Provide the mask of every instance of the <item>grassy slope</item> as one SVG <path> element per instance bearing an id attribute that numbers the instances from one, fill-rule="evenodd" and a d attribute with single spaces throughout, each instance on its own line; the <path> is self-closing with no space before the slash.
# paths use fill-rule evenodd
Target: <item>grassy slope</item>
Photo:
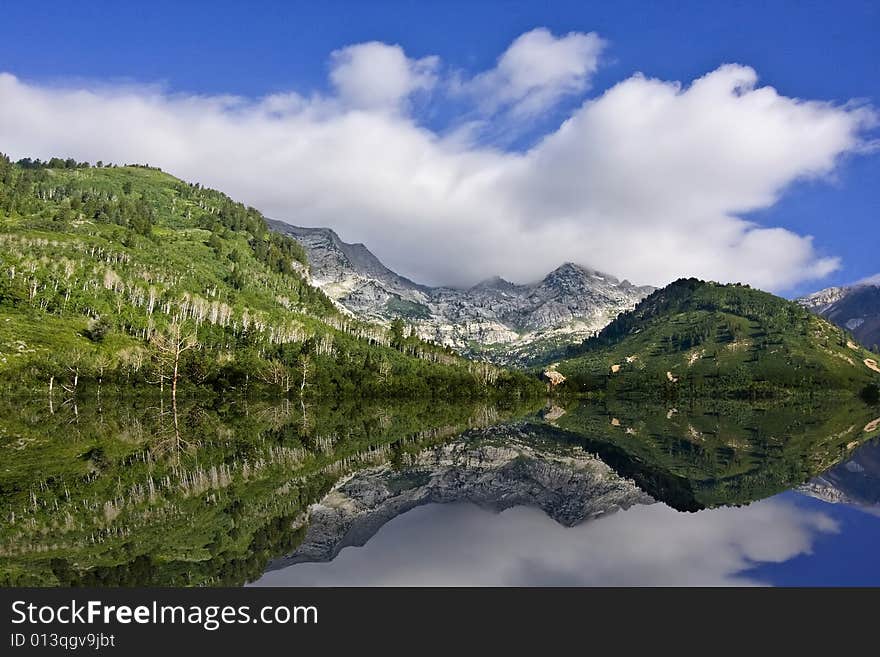
<path id="1" fill-rule="evenodd" d="M 577 349 L 574 356 L 559 363 L 558 370 L 567 377 L 566 387 L 577 391 L 636 392 L 759 395 L 784 389 L 810 391 L 847 390 L 856 391 L 880 378 L 863 361 L 876 357 L 853 341 L 847 333 L 795 304 L 762 291 L 736 285 L 722 285 L 689 279 L 676 282 L 650 295 L 633 310 L 620 316 L 598 335 Z"/>
<path id="2" fill-rule="evenodd" d="M 386 330 L 355 321 L 341 314 L 326 297 L 303 279 L 305 254 L 296 242 L 269 232 L 261 215 L 216 192 L 190 185 L 160 171 L 141 167 L 46 169 L 26 170 L 0 161 L 0 361 L 0 381 L 11 387 L 44 387 L 54 375 L 58 385 L 72 386 L 72 379 L 114 381 L 129 385 L 158 380 L 162 366 L 149 338 L 177 321 L 197 336 L 201 347 L 185 355 L 180 372 L 192 383 L 227 389 L 256 379 L 288 389 L 300 374 L 303 359 L 309 357 L 311 389 L 327 393 L 389 394 L 472 393 L 496 375 L 503 385 L 529 386 L 524 378 L 494 372 L 491 378 L 466 361 L 427 344 L 410 340 L 394 345 Z M 110 327 L 105 337 L 97 340 L 86 337 L 97 317 Z"/>

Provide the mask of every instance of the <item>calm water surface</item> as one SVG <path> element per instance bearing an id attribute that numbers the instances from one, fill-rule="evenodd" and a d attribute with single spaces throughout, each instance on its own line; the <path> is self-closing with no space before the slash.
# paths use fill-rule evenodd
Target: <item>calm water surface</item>
<path id="1" fill-rule="evenodd" d="M 716 507 L 684 512 L 643 494 L 671 492 L 672 502 L 689 509 L 693 501 L 657 476 L 641 476 L 644 489 L 614 479 L 616 473 L 602 470 L 602 462 L 514 430 L 507 436 L 518 454 L 503 454 L 504 446 L 463 441 L 457 451 L 446 446 L 394 474 L 377 469 L 359 474 L 340 486 L 313 509 L 313 525 L 297 553 L 287 559 L 276 560 L 255 586 L 487 585 L 494 586 L 687 585 L 880 585 L 880 564 L 875 557 L 880 538 L 880 443 L 874 439 L 855 447 L 847 457 L 807 483 L 760 498 L 762 484 L 770 491 L 787 485 L 785 477 L 822 454 L 840 433 L 852 438 L 861 425 L 836 432 L 822 424 L 803 461 L 786 462 L 783 450 L 758 462 L 737 466 L 734 455 L 707 454 L 716 438 L 747 451 L 745 438 L 723 428 L 712 437 L 690 417 L 683 433 L 697 453 L 681 449 L 675 430 L 649 437 L 644 424 L 621 419 L 609 419 L 610 432 L 657 444 L 672 475 L 683 472 L 693 478 L 683 488 Z M 779 480 L 761 476 L 761 470 L 782 472 Z M 758 430 L 754 424 L 746 431 L 754 444 Z M 650 471 L 646 448 L 640 466 Z M 723 506 L 723 494 L 738 506 Z M 741 496 L 754 493 L 759 498 L 749 502 Z M 639 429 L 626 433 L 626 423 Z M 749 479 L 757 470 L 757 484 Z"/>
<path id="2" fill-rule="evenodd" d="M 57 400 L 0 400 L 0 585 L 92 586 L 343 585 L 880 585 L 880 567 L 873 556 L 880 541 L 880 409 L 854 399 L 812 399 L 782 403 L 708 402 L 701 407 L 606 400 L 602 404 L 543 402 L 504 407 L 428 401 L 307 406 L 295 401 L 238 397 L 182 400 L 178 406 L 151 395 L 116 397 L 105 395 Z"/>

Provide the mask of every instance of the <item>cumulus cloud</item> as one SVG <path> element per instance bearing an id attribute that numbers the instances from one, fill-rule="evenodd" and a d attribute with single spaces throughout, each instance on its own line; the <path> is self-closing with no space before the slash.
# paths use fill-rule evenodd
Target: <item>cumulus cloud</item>
<path id="1" fill-rule="evenodd" d="M 679 513 L 662 504 L 639 506 L 566 529 L 535 508 L 517 507 L 496 514 L 468 504 L 429 505 L 415 509 L 388 522 L 363 548 L 347 547 L 330 563 L 305 563 L 266 573 L 255 585 L 272 586 L 717 586 L 766 584 L 745 572 L 761 564 L 784 562 L 799 555 L 809 554 L 816 537 L 839 530 L 833 518 L 775 498 L 739 508 L 720 508 L 692 514 Z"/>
<path id="2" fill-rule="evenodd" d="M 14 157 L 63 155 L 92 161 L 149 162 L 184 178 L 216 187 L 272 216 L 298 225 L 334 227 L 346 240 L 364 242 L 388 265 L 419 282 L 466 285 L 495 274 L 517 281 L 535 280 L 564 261 L 574 261 L 643 283 L 662 284 L 682 275 L 747 282 L 776 292 L 835 270 L 839 261 L 818 251 L 811 238 L 780 227 L 755 224 L 741 218 L 745 212 L 769 207 L 796 181 L 832 174 L 841 157 L 862 150 L 875 117 L 870 108 L 796 99 L 757 83 L 757 73 L 746 66 L 724 65 L 687 85 L 635 75 L 582 103 L 564 122 L 525 151 L 510 151 L 425 126 L 411 110 L 413 95 L 433 88 L 437 103 L 440 64 L 435 58 L 411 59 L 397 46 L 374 43 L 346 47 L 330 56 L 332 94 L 304 97 L 294 92 L 257 99 L 170 93 L 148 87 L 53 87 L 0 74 L 0 149 Z M 602 51 L 599 37 L 575 34 L 556 39 L 543 30 L 521 36 L 482 79 L 509 79 L 510 92 L 484 92 L 488 102 L 526 108 L 550 103 L 589 81 L 589 50 Z M 509 56 L 524 49 L 532 59 Z"/>
<path id="3" fill-rule="evenodd" d="M 368 42 L 343 48 L 332 53 L 330 79 L 342 100 L 351 107 L 371 110 L 396 109 L 414 92 L 432 89 L 436 81 L 436 70 L 439 63 L 438 58 L 433 56 L 415 60 L 409 59 L 399 45 L 389 45 L 378 42 Z"/>
<path id="4" fill-rule="evenodd" d="M 520 35 L 499 58 L 496 67 L 460 84 L 460 91 L 474 97 L 482 110 L 490 114 L 506 108 L 515 118 L 527 118 L 540 113 L 553 106 L 564 96 L 581 93 L 588 88 L 590 78 L 598 68 L 600 55 L 606 43 L 595 33 L 588 34 L 573 32 L 558 38 L 545 28 L 539 28 Z"/>

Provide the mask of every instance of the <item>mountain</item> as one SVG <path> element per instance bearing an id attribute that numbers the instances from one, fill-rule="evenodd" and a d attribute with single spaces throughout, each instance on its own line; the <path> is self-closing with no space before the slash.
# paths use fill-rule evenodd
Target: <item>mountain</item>
<path id="1" fill-rule="evenodd" d="M 384 322 L 400 317 L 413 326 L 420 337 L 450 346 L 465 354 L 481 356 L 505 364 L 526 362 L 559 350 L 569 343 L 594 334 L 620 313 L 631 308 L 655 288 L 634 285 L 627 281 L 571 263 L 564 264 L 535 284 L 515 284 L 496 276 L 466 289 L 420 285 L 388 269 L 364 245 L 344 243 L 335 232 L 326 228 L 304 228 L 270 220 L 271 228 L 298 240 L 308 252 L 312 282 L 342 307 L 359 317 Z"/>
<path id="2" fill-rule="evenodd" d="M 860 285 L 828 288 L 799 299 L 800 304 L 837 325 L 850 331 L 860 343 L 876 351 L 880 351 L 880 285 L 870 284 L 858 284 Z"/>
<path id="3" fill-rule="evenodd" d="M 622 314 L 593 338 L 570 350 L 570 356 L 555 367 L 567 380 L 566 387 L 583 391 L 630 392 L 671 395 L 677 394 L 751 396 L 771 395 L 783 390 L 819 391 L 847 390 L 857 392 L 880 379 L 880 369 L 876 356 L 851 340 L 845 331 L 813 314 L 799 304 L 743 285 L 725 285 L 683 278 L 649 295 L 632 310 Z"/>
<path id="4" fill-rule="evenodd" d="M 270 229 L 261 213 L 216 191 L 182 181 L 154 168 L 141 166 L 97 167 L 65 160 L 11 162 L 0 155 L 0 382 L 13 391 L 44 389 L 71 394 L 85 382 L 125 387 L 149 385 L 176 393 L 178 383 L 221 391 L 264 385 L 299 395 L 415 396 L 497 394 L 509 383 L 522 390 L 541 387 L 525 377 L 468 361 L 439 346 L 349 316 L 306 279 L 310 264 L 299 241 Z M 345 248 L 345 259 L 373 277 L 386 274 L 363 247 Z"/>
<path id="5" fill-rule="evenodd" d="M 686 408 L 670 413 L 669 407 L 614 401 L 610 406 L 578 402 L 566 409 L 546 409 L 543 423 L 534 416 L 517 422 L 470 429 L 453 440 L 408 453 L 406 458 L 367 467 L 339 481 L 321 499 L 310 505 L 304 517 L 305 536 L 294 551 L 269 563 L 269 571 L 304 562 L 332 561 L 345 547 L 365 545 L 387 522 L 425 504 L 470 503 L 497 513 L 516 506 L 536 507 L 563 526 L 572 527 L 634 506 L 659 501 L 681 511 L 747 504 L 789 490 L 850 455 L 845 465 L 838 465 L 810 482 L 847 480 L 848 494 L 876 505 L 878 498 L 878 473 L 877 422 L 864 424 L 869 410 L 855 400 L 853 404 L 756 405 L 750 402 L 727 402 L 724 414 L 713 408 Z M 768 450 L 767 435 L 774 448 Z"/>
<path id="6" fill-rule="evenodd" d="M 342 241 L 333 230 L 326 228 L 302 228 L 269 219 L 269 226 L 280 233 L 290 235 L 303 245 L 308 255 L 312 283 L 320 288 L 334 300 L 343 300 L 343 305 L 355 313 L 370 314 L 376 306 L 386 303 L 391 295 L 417 303 L 424 299 L 423 294 L 430 290 L 397 274 L 386 267 L 362 244 L 350 244 Z M 383 290 L 386 295 L 379 300 Z M 373 297 L 374 289 L 377 295 Z"/>

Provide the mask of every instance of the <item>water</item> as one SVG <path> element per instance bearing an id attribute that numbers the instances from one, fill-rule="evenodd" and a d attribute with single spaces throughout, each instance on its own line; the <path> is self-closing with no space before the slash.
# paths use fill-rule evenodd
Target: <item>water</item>
<path id="1" fill-rule="evenodd" d="M 805 485 L 741 506 L 722 506 L 691 512 L 677 511 L 665 503 L 638 496 L 621 485 L 615 494 L 592 485 L 590 496 L 605 496 L 606 503 L 590 507 L 586 513 L 546 505 L 571 503 L 578 494 L 568 490 L 565 499 L 553 499 L 548 488 L 565 489 L 571 482 L 561 474 L 590 465 L 584 460 L 574 467 L 546 453 L 539 453 L 539 463 L 551 468 L 542 482 L 540 464 L 517 470 L 524 497 L 509 507 L 513 469 L 506 478 L 497 472 L 492 476 L 495 498 L 485 486 L 475 491 L 460 485 L 461 500 L 440 504 L 429 501 L 439 494 L 427 492 L 427 503 L 391 516 L 369 539 L 356 525 L 335 526 L 342 549 L 326 551 L 327 528 L 323 555 L 309 549 L 310 533 L 298 551 L 308 553 L 308 561 L 287 566 L 282 559 L 254 584 L 261 586 L 376 586 L 391 585 L 568 586 L 673 585 L 725 586 L 772 585 L 880 585 L 880 568 L 874 555 L 880 535 L 880 443 L 875 440 L 862 445 L 847 459 Z M 360 510 L 382 515 L 382 506 L 374 501 L 383 494 L 381 477 L 364 473 L 343 485 L 327 503 L 350 509 L 353 501 L 373 500 L 373 508 Z M 474 467 L 472 461 L 487 457 L 473 449 L 455 465 L 448 459 L 427 459 L 427 464 L 446 464 L 470 479 L 486 478 L 489 467 Z M 332 525 L 323 509 L 316 509 L 316 522 Z M 434 470 L 437 477 L 456 481 L 454 476 Z M 576 508 L 591 501 L 585 497 L 574 502 Z M 577 487 L 590 486 L 589 479 L 580 480 Z M 359 523 L 372 526 L 365 517 Z"/>
<path id="2" fill-rule="evenodd" d="M 787 493 L 741 508 L 720 508 L 690 514 L 677 512 L 662 504 L 641 506 L 569 528 L 557 524 L 539 510 L 522 506 L 497 513 L 469 504 L 429 504 L 396 517 L 385 526 L 362 548 L 344 548 L 333 561 L 301 564 L 265 573 L 255 586 L 626 586 L 869 585 L 880 585 L 880 568 L 876 561 L 876 546 L 880 536 L 880 523 L 877 516 Z"/>
<path id="3" fill-rule="evenodd" d="M 380 585 L 880 585 L 880 570 L 872 556 L 880 535 L 880 444 L 876 441 L 878 409 L 847 399 L 755 404 L 716 402 L 689 408 L 623 402 L 513 405 L 504 408 L 425 401 L 378 404 L 301 405 L 297 400 L 234 398 L 189 399 L 175 407 L 158 397 L 105 395 L 63 400 L 20 400 L 0 404 L 0 582 L 9 585 Z"/>

